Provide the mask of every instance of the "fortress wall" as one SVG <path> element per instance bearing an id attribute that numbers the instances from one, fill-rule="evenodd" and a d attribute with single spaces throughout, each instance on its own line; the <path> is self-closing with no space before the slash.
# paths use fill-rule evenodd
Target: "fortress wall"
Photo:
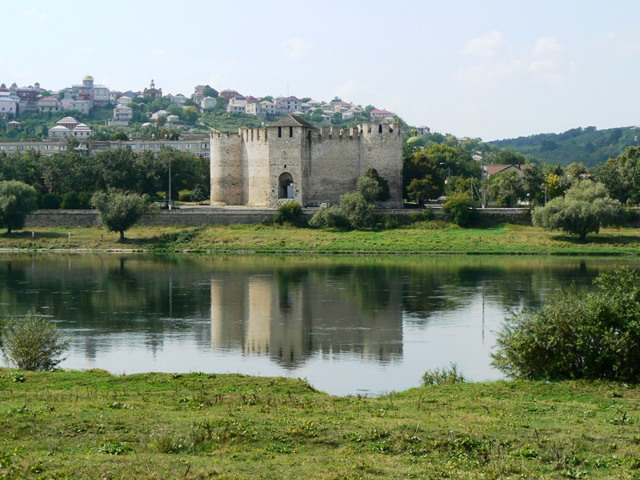
<path id="1" fill-rule="evenodd" d="M 270 205 L 273 207 L 277 206 L 279 195 L 279 178 L 284 173 L 288 173 L 292 176 L 294 184 L 294 200 L 302 204 L 304 200 L 305 182 L 307 175 L 303 175 L 304 158 L 308 157 L 307 140 L 305 134 L 308 130 L 298 127 L 270 127 L 269 132 L 269 166 L 271 173 L 269 180 Z"/>
<path id="2" fill-rule="evenodd" d="M 389 183 L 391 197 L 386 206 L 396 206 L 402 209 L 402 135 L 401 128 L 388 125 L 365 125 L 363 126 L 360 171 L 359 176 L 364 175 L 369 168 L 375 168 L 380 176 L 384 177 Z M 382 132 L 379 131 L 382 126 Z"/>
<path id="3" fill-rule="evenodd" d="M 270 141 L 268 129 L 241 129 L 241 135 L 243 144 L 242 161 L 244 175 L 243 180 L 243 188 L 246 205 L 267 207 L 270 206 L 269 199 L 270 172 L 269 167 L 269 143 Z"/>
<path id="4" fill-rule="evenodd" d="M 238 161 L 242 156 L 242 140 L 239 134 L 222 132 L 212 132 L 210 144 L 211 154 L 210 152 L 211 205 L 242 204 L 246 201 L 243 189 L 243 174 L 242 163 Z"/>
<path id="5" fill-rule="evenodd" d="M 352 129 L 328 129 L 324 128 L 319 132 L 311 132 L 310 157 L 308 164 L 308 188 L 305 194 L 304 205 L 318 205 L 322 203 L 336 203 L 341 195 L 355 190 L 358 177 L 361 169 L 360 140 L 359 136 L 350 135 Z"/>

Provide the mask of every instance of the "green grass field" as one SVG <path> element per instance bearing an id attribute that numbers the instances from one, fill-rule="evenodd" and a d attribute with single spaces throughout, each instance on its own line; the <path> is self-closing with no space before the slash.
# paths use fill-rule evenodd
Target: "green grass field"
<path id="1" fill-rule="evenodd" d="M 194 373 L 185 375 L 155 374 L 112 376 L 102 371 L 29 373 L 0 368 L 0 424 L 3 438 L 0 444 L 0 478 L 312 478 L 329 479 L 368 478 L 637 478 L 640 474 L 639 387 L 613 383 L 589 382 L 539 382 L 505 381 L 421 387 L 376 398 L 356 397 L 332 397 L 316 391 L 302 380 Z"/>
<path id="2" fill-rule="evenodd" d="M 31 230 L 0 236 L 0 248 L 36 250 L 72 249 L 145 251 L 160 253 L 186 252 L 203 253 L 280 253 L 285 252 L 336 253 L 407 253 L 462 254 L 553 254 L 576 255 L 636 255 L 640 253 L 640 228 L 605 229 L 596 235 L 589 235 L 586 242 L 580 242 L 574 237 L 527 226 L 504 224 L 489 228 L 475 229 L 463 229 L 437 222 L 426 222 L 416 226 L 379 231 L 352 231 L 348 232 L 276 226 L 245 225 L 189 227 L 135 227 L 126 233 L 127 242 L 119 243 L 117 234 L 98 228 L 60 228 L 36 229 L 32 239 Z"/>

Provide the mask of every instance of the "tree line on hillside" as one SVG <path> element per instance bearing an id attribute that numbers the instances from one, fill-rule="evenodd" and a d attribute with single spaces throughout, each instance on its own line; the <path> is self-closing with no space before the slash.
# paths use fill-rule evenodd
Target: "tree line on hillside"
<path id="1" fill-rule="evenodd" d="M 153 199 L 165 198 L 168 190 L 169 176 L 169 168 L 171 168 L 172 199 L 202 201 L 209 197 L 210 182 L 209 177 L 209 162 L 190 153 L 166 148 L 158 152 L 145 151 L 140 153 L 133 152 L 129 147 L 100 152 L 90 156 L 71 151 L 62 152 L 47 156 L 31 150 L 21 153 L 8 154 L 0 151 L 0 180 L 17 180 L 35 188 L 39 208 L 51 209 L 60 208 L 91 208 L 90 198 L 97 191 L 117 190 L 146 195 Z"/>
<path id="2" fill-rule="evenodd" d="M 593 167 L 605 161 L 622 153 L 628 147 L 638 145 L 638 129 L 633 127 L 618 128 L 599 130 L 592 126 L 584 128 L 575 128 L 559 134 L 542 134 L 490 142 L 489 145 L 502 149 L 508 149 L 520 152 L 531 160 L 544 161 L 565 166 L 573 162 L 580 161 L 589 167 Z"/>

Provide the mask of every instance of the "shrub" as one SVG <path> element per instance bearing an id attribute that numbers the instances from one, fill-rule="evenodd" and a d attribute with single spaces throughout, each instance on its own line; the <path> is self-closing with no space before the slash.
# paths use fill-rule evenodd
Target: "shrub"
<path id="1" fill-rule="evenodd" d="M 81 205 L 79 195 L 75 192 L 68 192 L 64 194 L 60 206 L 63 209 L 79 209 Z"/>
<path id="2" fill-rule="evenodd" d="M 192 202 L 193 200 L 193 196 L 192 191 L 187 189 L 182 189 L 184 190 L 180 190 L 178 196 L 178 200 L 182 202 Z"/>
<path id="3" fill-rule="evenodd" d="M 361 230 L 372 228 L 376 224 L 375 205 L 367 201 L 365 197 L 360 192 L 343 194 L 340 198 L 339 207 L 341 216 L 345 219 L 350 227 L 354 229 Z"/>
<path id="4" fill-rule="evenodd" d="M 6 328 L 4 340 L 1 346 L 4 358 L 7 362 L 25 370 L 51 370 L 63 360 L 60 356 L 69 346 L 69 342 L 58 329 L 55 325 L 34 313 L 30 313 L 23 317 L 13 317 L 6 321 Z"/>
<path id="5" fill-rule="evenodd" d="M 469 226 L 475 219 L 476 214 L 473 200 L 469 195 L 462 193 L 454 193 L 448 197 L 442 206 L 446 219 L 462 227 Z"/>
<path id="6" fill-rule="evenodd" d="M 285 202 L 278 207 L 273 219 L 275 223 L 282 225 L 288 223 L 293 225 L 300 226 L 304 224 L 304 217 L 301 205 L 297 202 Z"/>
<path id="7" fill-rule="evenodd" d="M 600 290 L 591 293 L 573 288 L 558 295 L 537 311 L 524 312 L 506 321 L 497 339 L 497 351 L 492 354 L 494 366 L 510 376 L 518 378 L 541 379 L 604 379 L 636 382 L 640 380 L 640 274 L 629 267 L 620 267 L 610 274 L 600 274 L 595 281 Z"/>
<path id="8" fill-rule="evenodd" d="M 437 385 L 461 383 L 465 382 L 466 380 L 461 371 L 459 371 L 456 363 L 451 363 L 449 367 L 437 368 L 433 370 L 427 370 L 422 377 L 422 385 L 426 386 L 429 385 Z"/>
<path id="9" fill-rule="evenodd" d="M 427 208 L 417 212 L 412 212 L 409 216 L 411 223 L 413 223 L 433 220 L 435 216 L 432 208 Z"/>
<path id="10" fill-rule="evenodd" d="M 348 221 L 344 218 L 340 209 L 338 206 L 332 206 L 330 207 L 322 207 L 316 211 L 309 221 L 309 225 L 316 228 L 330 227 L 343 228 L 348 228 Z"/>
<path id="11" fill-rule="evenodd" d="M 90 192 L 80 192 L 79 197 L 80 209 L 90 209 L 91 207 L 91 201 L 92 193 Z"/>
<path id="12" fill-rule="evenodd" d="M 61 201 L 57 195 L 50 193 L 46 193 L 39 198 L 39 207 L 42 209 L 59 209 Z"/>

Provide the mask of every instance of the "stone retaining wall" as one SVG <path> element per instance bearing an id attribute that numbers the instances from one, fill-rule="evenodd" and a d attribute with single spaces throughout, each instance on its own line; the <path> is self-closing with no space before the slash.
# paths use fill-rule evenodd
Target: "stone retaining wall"
<path id="1" fill-rule="evenodd" d="M 159 211 L 156 215 L 144 218 L 138 223 L 142 225 L 157 226 L 182 225 L 187 226 L 212 225 L 249 224 L 258 224 L 273 217 L 277 213 L 275 209 L 246 208 L 238 207 L 191 207 L 165 211 Z M 25 228 L 40 227 L 90 227 L 100 225 L 99 214 L 94 210 L 40 210 L 27 217 Z M 486 208 L 477 210 L 481 217 L 481 224 L 505 223 L 530 224 L 530 216 L 527 209 Z M 421 212 L 417 209 L 378 209 L 379 213 L 384 215 L 399 216 Z M 317 209 L 313 208 L 304 208 L 303 212 L 309 219 Z M 442 216 L 442 210 L 439 206 L 432 209 L 436 218 Z"/>

